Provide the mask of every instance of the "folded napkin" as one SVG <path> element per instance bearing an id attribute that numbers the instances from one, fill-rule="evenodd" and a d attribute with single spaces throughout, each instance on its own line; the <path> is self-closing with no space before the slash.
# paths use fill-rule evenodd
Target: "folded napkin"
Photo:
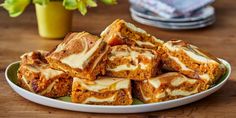
<path id="1" fill-rule="evenodd" d="M 214 2 L 214 0 L 129 0 L 131 4 L 135 5 L 136 6 L 142 7 L 152 12 L 157 14 L 162 17 L 166 18 L 183 17 L 183 16 L 186 17 L 191 16 L 191 15 L 193 12 L 198 10 Z"/>

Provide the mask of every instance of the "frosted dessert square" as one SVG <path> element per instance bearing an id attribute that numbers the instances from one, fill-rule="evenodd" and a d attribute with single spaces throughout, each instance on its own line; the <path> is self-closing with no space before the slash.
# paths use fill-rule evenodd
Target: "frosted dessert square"
<path id="1" fill-rule="evenodd" d="M 130 47 L 126 45 L 119 45 L 111 47 L 111 51 L 108 53 L 108 57 L 106 71 L 106 75 L 108 76 L 117 77 L 121 77 L 128 78 L 134 80 L 143 80 L 148 79 L 158 74 L 161 63 L 160 62 L 160 57 L 158 57 L 155 51 L 148 49 L 139 48 L 135 47 Z"/>
<path id="2" fill-rule="evenodd" d="M 124 21 L 124 20 L 117 19 L 111 24 L 101 33 L 101 37 L 110 45 L 112 46 L 116 45 L 120 45 L 125 44 L 131 46 L 135 46 L 143 48 L 154 49 L 156 49 L 163 44 L 163 41 L 149 34 L 145 31 L 143 29 L 139 28 L 132 24 Z"/>
<path id="3" fill-rule="evenodd" d="M 94 81 L 87 81 L 83 79 L 77 78 L 76 77 L 73 79 L 72 92 L 71 98 L 72 102 L 86 104 L 108 105 L 128 105 L 132 104 L 131 85 L 131 81 L 128 79 L 122 78 L 104 77 L 100 76 Z"/>
<path id="4" fill-rule="evenodd" d="M 95 80 L 97 75 L 101 75 L 105 74 L 105 64 L 107 57 L 107 53 L 109 49 L 109 46 L 103 40 L 98 38 L 97 36 L 90 34 L 86 32 L 81 32 L 79 33 L 73 33 L 66 37 L 63 42 L 58 45 L 46 58 L 51 66 L 52 67 L 56 69 L 64 71 L 68 73 L 72 76 L 90 80 Z"/>
<path id="5" fill-rule="evenodd" d="M 225 72 L 225 67 L 218 59 L 207 52 L 202 50 L 195 46 L 181 40 L 172 40 L 174 41 L 169 41 L 163 44 L 162 49 L 161 47 L 160 51 L 162 54 L 162 60 L 166 68 L 172 71 L 176 71 L 181 73 L 189 77 L 194 78 L 201 79 L 205 81 L 206 83 L 211 84 L 215 83 L 218 78 L 222 76 Z"/>
<path id="6" fill-rule="evenodd" d="M 71 91 L 72 79 L 72 78 L 65 73 L 65 72 L 57 70 L 51 68 L 44 57 L 45 56 L 45 52 L 39 51 L 33 51 L 35 52 L 31 52 L 24 54 L 21 58 L 21 62 L 20 67 L 17 74 L 18 78 L 17 81 L 18 85 L 25 89 L 35 93 L 38 94 L 45 96 L 54 98 L 69 95 Z"/>
<path id="7" fill-rule="evenodd" d="M 206 85 L 203 80 L 199 79 L 195 79 L 189 78 L 185 76 L 182 74 L 175 72 L 168 72 L 170 73 L 165 73 L 156 77 L 154 77 L 150 79 L 142 81 L 134 81 L 133 84 L 133 92 L 135 96 L 143 102 L 146 103 L 151 103 L 156 102 L 165 101 L 178 98 L 187 96 L 198 93 L 207 89 L 208 89 L 209 85 Z"/>

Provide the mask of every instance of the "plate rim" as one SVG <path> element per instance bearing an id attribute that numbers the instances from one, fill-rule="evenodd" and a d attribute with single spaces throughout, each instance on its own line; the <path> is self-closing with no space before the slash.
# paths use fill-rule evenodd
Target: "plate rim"
<path id="1" fill-rule="evenodd" d="M 179 19 L 175 18 L 170 19 L 166 18 L 158 17 L 153 16 L 144 14 L 139 12 L 140 11 L 135 10 L 134 6 L 131 5 L 129 9 L 131 13 L 133 13 L 140 16 L 144 17 L 148 19 L 156 20 L 164 22 L 185 22 L 189 21 L 192 22 L 205 19 L 210 17 L 215 14 L 215 10 L 214 7 L 213 7 L 210 5 L 209 5 L 202 9 L 203 11 L 207 9 L 208 9 L 212 10 L 212 14 L 211 15 L 199 17 L 200 16 L 196 17 L 192 17 L 180 19 L 182 18 Z"/>
<path id="2" fill-rule="evenodd" d="M 80 104 L 76 103 L 68 102 L 60 100 L 47 97 L 36 94 L 26 90 L 18 86 L 9 79 L 8 76 L 9 68 L 18 63 L 20 62 L 18 61 L 14 62 L 8 65 L 5 71 L 5 78 L 12 89 L 19 95 L 24 98 L 32 102 L 43 105 L 48 106 L 55 108 L 70 110 L 75 111 L 82 111 L 80 110 L 73 110 L 69 108 L 54 106 L 47 104 L 38 103 L 29 99 L 24 96 L 20 95 L 15 89 L 15 88 L 20 89 L 18 90 L 25 92 L 30 95 L 38 97 L 48 101 L 48 102 L 61 103 L 59 104 L 71 105 L 74 107 L 88 108 L 105 109 L 121 109 L 126 108 L 124 109 L 131 108 L 136 108 L 136 109 L 144 107 L 153 107 L 158 105 L 162 105 L 169 104 L 184 100 L 187 100 L 205 93 L 205 94 L 215 89 L 217 89 L 216 91 L 222 87 L 226 82 L 229 78 L 231 74 L 231 67 L 230 63 L 223 59 L 219 59 L 222 63 L 226 65 L 228 70 L 228 74 L 226 75 L 225 79 L 213 87 L 199 93 L 198 93 L 188 96 L 172 100 L 171 100 L 160 102 L 146 104 L 128 105 L 114 106 L 98 105 Z M 86 111 L 86 110 L 82 112 L 104 113 L 112 113 L 112 112 Z M 126 112 L 129 113 L 138 113 L 136 112 Z M 156 110 L 151 110 L 154 111 L 158 111 Z M 183 105 L 179 105 L 177 106 L 181 106 Z M 113 113 L 117 113 L 119 112 L 115 112 Z M 143 111 L 146 112 L 148 111 Z M 12 87 L 16 87 L 14 88 Z M 139 113 L 141 113 L 140 111 Z"/>
<path id="3" fill-rule="evenodd" d="M 215 16 L 211 16 L 203 20 L 201 20 L 190 22 L 166 22 L 155 20 L 145 18 L 132 13 L 131 14 L 131 15 L 135 15 L 134 16 L 144 20 L 149 21 L 154 23 L 155 21 L 155 23 L 169 26 L 183 27 L 196 26 L 201 24 L 205 24 L 212 21 L 216 19 L 216 18 Z"/>
<path id="4" fill-rule="evenodd" d="M 203 24 L 198 25 L 182 26 L 166 25 L 160 24 L 162 23 L 157 23 L 154 21 L 150 21 L 146 19 L 138 17 L 137 15 L 131 13 L 131 16 L 133 20 L 142 24 L 151 26 L 163 29 L 176 30 L 183 30 L 192 29 L 196 29 L 206 27 L 213 24 L 216 20 L 217 19 L 212 19 L 212 20 L 207 22 Z"/>

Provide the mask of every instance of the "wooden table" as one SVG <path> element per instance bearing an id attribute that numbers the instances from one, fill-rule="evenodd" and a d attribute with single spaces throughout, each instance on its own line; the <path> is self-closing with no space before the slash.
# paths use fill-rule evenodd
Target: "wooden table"
<path id="1" fill-rule="evenodd" d="M 177 39 L 181 39 L 192 42 L 194 44 L 202 48 L 207 50 L 216 56 L 221 57 L 227 60 L 231 63 L 233 70 L 230 79 L 225 86 L 214 94 L 199 101 L 183 106 L 167 110 L 138 114 L 99 114 L 76 112 L 57 109 L 40 105 L 29 101 L 20 96 L 11 89 L 5 80 L 4 73 L 5 69 L 9 63 L 19 60 L 19 56 L 28 51 L 39 49 L 50 50 L 62 40 L 51 40 L 43 39 L 38 36 L 34 7 L 32 6 L 26 10 L 24 14 L 16 18 L 9 18 L 6 12 L 2 9 L 0 9 L 0 117 L 62 117 L 73 118 L 71 117 L 80 118 L 84 117 L 91 118 L 96 118 L 107 117 L 105 118 L 116 117 L 128 118 L 135 117 L 143 118 L 168 117 L 219 117 L 236 118 L 236 70 L 234 70 L 236 66 L 236 6 L 235 8 L 236 1 L 232 0 L 217 0 L 214 6 L 216 9 L 216 14 L 217 22 L 213 25 L 209 27 L 195 30 L 179 31 L 162 30 L 157 28 L 146 26 L 133 21 L 130 16 L 128 2 L 120 0 L 118 5 L 114 6 L 108 6 L 100 5 L 99 8 L 95 8 L 89 9 L 89 13 L 85 16 L 81 16 L 78 12 L 74 12 L 75 16 L 73 20 L 73 31 L 87 31 L 98 35 L 104 28 L 114 20 L 118 18 L 124 19 L 133 23 L 154 35 L 164 40 Z"/>

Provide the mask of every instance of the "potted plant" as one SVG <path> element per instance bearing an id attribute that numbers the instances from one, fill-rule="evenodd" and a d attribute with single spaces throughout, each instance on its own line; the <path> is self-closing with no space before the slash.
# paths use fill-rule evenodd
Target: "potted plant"
<path id="1" fill-rule="evenodd" d="M 23 13 L 25 9 L 31 2 L 35 4 L 36 13 L 38 26 L 38 29 L 40 36 L 47 38 L 61 38 L 65 36 L 71 29 L 72 19 L 72 11 L 78 9 L 83 16 L 87 13 L 87 7 L 97 7 L 97 4 L 95 0 L 31 0 L 5 0 L 4 3 L 0 4 L 0 6 L 1 6 L 7 10 L 11 18 L 12 17 L 16 17 Z M 101 0 L 103 3 L 108 4 L 116 4 L 116 0 Z"/>

